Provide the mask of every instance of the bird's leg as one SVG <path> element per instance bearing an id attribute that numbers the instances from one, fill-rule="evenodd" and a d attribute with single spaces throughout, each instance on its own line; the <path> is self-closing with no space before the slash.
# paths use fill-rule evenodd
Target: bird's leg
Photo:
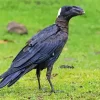
<path id="1" fill-rule="evenodd" d="M 47 79 L 49 83 L 51 88 L 51 92 L 54 92 L 55 94 L 55 92 L 54 88 L 50 79 L 51 77 L 52 67 L 47 67 L 47 74 L 46 72 Z"/>
<path id="2" fill-rule="evenodd" d="M 36 70 L 36 74 L 37 76 L 39 89 L 41 89 L 40 80 L 40 69 L 38 67 Z"/>

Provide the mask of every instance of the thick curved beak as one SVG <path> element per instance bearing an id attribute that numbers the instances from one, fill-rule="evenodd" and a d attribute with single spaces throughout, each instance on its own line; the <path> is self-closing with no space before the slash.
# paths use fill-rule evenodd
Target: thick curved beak
<path id="1" fill-rule="evenodd" d="M 85 14 L 85 11 L 83 10 L 79 13 L 81 14 Z"/>
<path id="2" fill-rule="evenodd" d="M 74 10 L 72 11 L 78 15 L 83 15 L 85 12 L 83 9 L 77 6 L 73 6 L 72 10 Z"/>

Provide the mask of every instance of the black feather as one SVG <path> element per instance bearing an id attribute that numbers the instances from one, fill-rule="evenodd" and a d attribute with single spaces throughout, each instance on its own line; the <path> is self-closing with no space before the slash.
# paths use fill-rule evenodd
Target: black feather
<path id="1" fill-rule="evenodd" d="M 3 79 L 0 83 L 0 88 L 4 87 L 6 85 L 11 81 L 17 77 L 21 72 L 22 71 L 19 71 L 17 72 L 12 75 L 12 74 L 4 78 Z"/>
<path id="2" fill-rule="evenodd" d="M 57 19 L 56 18 L 56 23 L 44 29 L 38 33 L 38 34 L 31 38 L 31 39 L 28 43 L 18 54 L 13 61 L 10 68 L 3 74 L 1 76 L 2 79 L 0 83 L 0 88 L 4 87 L 4 86 L 8 85 L 8 87 L 12 86 L 18 79 L 33 69 L 39 70 L 37 71 L 37 75 L 39 84 L 39 89 L 40 87 L 40 82 L 39 78 L 40 74 L 40 70 L 47 68 L 47 78 L 50 84 L 52 90 L 50 91 L 54 91 L 53 86 L 50 80 L 50 77 L 53 65 L 58 58 L 61 53 L 64 46 L 68 38 L 68 25 L 70 18 L 72 18 L 74 16 L 79 15 L 83 13 L 83 10 L 79 7 L 73 6 L 64 6 L 63 8 L 62 6 L 61 12 Z M 70 9 L 68 8 L 70 7 Z"/>

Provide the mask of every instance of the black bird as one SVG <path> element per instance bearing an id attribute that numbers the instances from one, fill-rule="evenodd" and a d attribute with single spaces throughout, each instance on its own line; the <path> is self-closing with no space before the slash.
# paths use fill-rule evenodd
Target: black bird
<path id="1" fill-rule="evenodd" d="M 80 7 L 74 6 L 63 6 L 63 7 L 59 9 L 58 15 L 56 20 L 54 24 L 46 28 L 41 31 L 36 35 L 32 37 L 25 47 L 21 50 L 12 62 L 11 67 L 3 74 L 1 76 L 2 79 L 0 83 L 0 88 L 1 88 L 7 85 L 9 87 L 14 84 L 17 80 L 28 72 L 32 70 L 32 69 L 36 69 L 36 73 L 38 81 L 39 89 L 41 89 L 40 80 L 40 71 L 46 68 L 47 68 L 47 74 L 46 72 L 47 79 L 49 83 L 51 88 L 51 92 L 55 92 L 54 88 L 53 87 L 52 83 L 50 79 L 53 66 L 53 65 L 58 58 L 60 54 L 61 53 L 64 46 L 67 41 L 68 37 L 68 26 L 69 20 L 73 17 L 79 15 L 81 15 L 85 12 Z"/>

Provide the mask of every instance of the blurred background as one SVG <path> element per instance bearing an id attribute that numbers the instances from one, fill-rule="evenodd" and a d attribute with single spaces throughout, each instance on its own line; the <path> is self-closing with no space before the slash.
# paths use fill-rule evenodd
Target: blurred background
<path id="1" fill-rule="evenodd" d="M 100 98 L 100 1 L 98 0 L 18 0 L 0 0 L 0 74 L 1 74 L 6 71 L 9 67 L 12 61 L 17 54 L 25 44 L 32 36 L 36 34 L 41 30 L 50 25 L 55 23 L 55 22 L 59 8 L 65 5 L 74 5 L 79 6 L 85 10 L 85 14 L 82 16 L 75 17 L 70 20 L 69 27 L 69 38 L 67 43 L 61 55 L 56 63 L 55 62 L 52 79 L 56 89 L 60 89 L 65 91 L 66 92 L 59 95 L 53 95 L 49 97 L 46 93 L 43 93 L 43 91 L 39 92 L 37 88 L 37 81 L 35 75 L 35 71 L 33 71 L 28 74 L 16 83 L 13 87 L 0 90 L 0 100 L 9 100 L 7 99 L 14 100 L 29 100 L 27 99 L 36 100 L 89 100 L 99 100 Z M 14 33 L 9 33 L 7 30 L 7 25 L 11 22 L 16 22 L 22 24 L 27 28 L 28 32 L 28 34 L 22 35 Z M 45 69 L 42 73 L 41 82 L 43 86 L 48 91 L 49 91 L 45 76 Z M 58 66 L 62 66 L 63 65 L 67 65 L 75 67 L 72 69 L 62 69 Z"/>

